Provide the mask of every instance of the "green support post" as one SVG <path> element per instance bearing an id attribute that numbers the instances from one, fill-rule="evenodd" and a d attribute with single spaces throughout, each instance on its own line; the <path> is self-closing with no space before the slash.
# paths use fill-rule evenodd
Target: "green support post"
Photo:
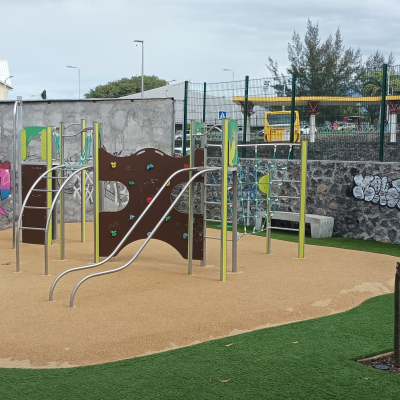
<path id="1" fill-rule="evenodd" d="M 94 221 L 94 262 L 97 263 L 100 261 L 99 250 L 99 202 L 100 198 L 99 183 L 99 123 L 95 122 L 93 124 L 93 178 L 94 206 L 94 210 L 95 214 Z"/>
<path id="2" fill-rule="evenodd" d="M 203 99 L 203 117 L 202 122 L 206 122 L 206 82 L 204 82 Z"/>
<path id="3" fill-rule="evenodd" d="M 305 225 L 306 203 L 306 190 L 307 168 L 307 146 L 308 142 L 304 139 L 301 143 L 301 175 L 300 200 L 299 223 L 299 237 L 298 258 L 304 258 L 305 238 Z"/>
<path id="4" fill-rule="evenodd" d="M 294 134 L 295 114 L 295 100 L 296 92 L 295 94 L 296 77 L 296 73 L 293 73 L 292 76 L 292 87 L 291 106 L 291 121 L 290 138 L 290 142 L 293 143 L 294 141 Z"/>
<path id="5" fill-rule="evenodd" d="M 247 143 L 247 136 L 246 138 L 247 130 L 247 119 L 248 99 L 248 92 L 249 80 L 249 76 L 245 76 L 245 89 L 244 108 L 244 115 L 243 126 L 242 130 L 243 134 L 242 143 L 245 144 Z M 246 156 L 246 147 L 242 147 L 242 157 L 245 158 Z"/>
<path id="6" fill-rule="evenodd" d="M 186 150 L 186 137 L 187 117 L 187 113 L 188 93 L 188 81 L 185 81 L 185 85 L 184 102 L 184 116 L 182 134 L 182 155 L 185 156 L 187 155 Z"/>
<path id="7" fill-rule="evenodd" d="M 386 102 L 387 80 L 387 64 L 383 64 L 382 85 L 381 111 L 380 132 L 379 158 L 379 162 L 383 162 L 384 146 L 384 134 L 385 124 Z"/>

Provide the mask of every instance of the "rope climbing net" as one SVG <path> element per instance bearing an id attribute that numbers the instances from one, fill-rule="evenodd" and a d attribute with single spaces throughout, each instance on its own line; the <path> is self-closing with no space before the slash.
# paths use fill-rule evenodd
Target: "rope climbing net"
<path id="1" fill-rule="evenodd" d="M 247 234 L 252 234 L 265 231 L 268 227 L 267 221 L 270 220 L 278 204 L 288 168 L 289 161 L 292 158 L 293 146 L 288 144 L 288 149 L 287 158 L 283 160 L 283 165 L 276 163 L 277 147 L 275 144 L 272 158 L 269 163 L 259 159 L 257 149 L 255 145 L 254 164 L 247 161 L 240 161 L 238 168 L 238 196 L 241 206 L 241 214 L 238 218 L 238 223 L 243 224 L 244 231 L 240 238 Z M 249 233 L 248 229 L 249 225 L 253 227 Z M 257 223 L 258 218 L 262 221 Z"/>

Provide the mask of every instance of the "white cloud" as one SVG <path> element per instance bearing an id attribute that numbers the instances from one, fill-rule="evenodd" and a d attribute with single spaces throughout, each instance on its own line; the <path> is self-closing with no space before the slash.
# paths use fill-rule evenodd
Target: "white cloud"
<path id="1" fill-rule="evenodd" d="M 379 49 L 387 57 L 391 50 L 400 63 L 400 46 L 394 37 L 398 29 L 397 17 L 400 10 L 400 3 L 391 0 L 371 1 L 301 2 L 289 0 L 274 3 L 257 0 L 240 1 L 214 0 L 170 0 L 148 0 L 144 2 L 124 0 L 79 0 L 62 1 L 28 0 L 10 1 L 0 0 L 1 13 L 6 16 L 0 25 L 0 34 L 3 39 L 0 57 L 8 60 L 15 90 L 9 94 L 10 99 L 20 95 L 27 98 L 46 89 L 50 98 L 66 98 L 77 97 L 77 74 L 65 65 L 73 65 L 81 68 L 82 94 L 99 84 L 141 73 L 141 48 L 134 46 L 133 39 L 145 40 L 145 74 L 153 74 L 165 79 L 181 81 L 189 79 L 195 82 L 216 82 L 232 79 L 222 68 L 234 69 L 236 79 L 244 79 L 245 74 L 253 78 L 258 78 L 269 75 L 265 66 L 269 55 L 278 62 L 281 69 L 287 66 L 287 46 L 295 30 L 304 36 L 308 17 L 314 23 L 318 22 L 322 39 L 333 33 L 340 27 L 345 46 L 360 47 L 365 58 Z"/>

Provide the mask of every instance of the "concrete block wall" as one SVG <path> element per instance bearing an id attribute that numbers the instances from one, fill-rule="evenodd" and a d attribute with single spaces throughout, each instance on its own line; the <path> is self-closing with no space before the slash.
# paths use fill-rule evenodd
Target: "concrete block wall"
<path id="1" fill-rule="evenodd" d="M 30 126 L 58 126 L 61 121 L 66 125 L 86 119 L 87 126 L 92 126 L 92 122 L 101 122 L 103 126 L 103 143 L 108 152 L 121 156 L 126 156 L 145 148 L 156 148 L 170 155 L 173 155 L 174 131 L 174 99 L 163 99 L 90 99 L 69 101 L 59 100 L 28 101 L 23 103 L 23 127 Z M 12 207 L 11 188 L 15 183 L 18 190 L 18 182 L 14 182 L 12 173 L 9 169 L 9 163 L 12 167 L 13 119 L 14 102 L 0 102 L 0 111 L 0 230 L 12 226 Z M 66 222 L 76 221 L 79 217 L 81 192 L 80 187 L 80 176 L 68 185 L 66 192 Z M 123 185 L 108 181 L 104 186 L 105 209 L 109 210 L 124 206 L 127 200 L 124 191 Z M 80 136 L 65 140 L 65 157 L 73 163 L 80 157 Z M 33 139 L 28 149 L 29 161 L 40 161 L 40 138 Z M 92 220 L 92 191 L 91 174 L 89 174 L 85 197 L 87 204 L 87 219 Z M 78 131 L 80 127 L 74 126 L 67 130 L 65 134 L 71 134 Z"/>

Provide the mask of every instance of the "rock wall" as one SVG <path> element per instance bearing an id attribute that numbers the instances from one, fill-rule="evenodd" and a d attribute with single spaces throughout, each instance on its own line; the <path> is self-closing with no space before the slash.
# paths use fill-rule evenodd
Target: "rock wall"
<path id="1" fill-rule="evenodd" d="M 306 213 L 330 216 L 335 218 L 333 236 L 379 241 L 400 244 L 400 163 L 347 162 L 335 161 L 309 161 L 307 169 L 307 198 Z M 244 181 L 250 181 L 250 185 L 246 184 L 242 185 L 244 198 L 252 197 L 256 186 L 251 184 L 256 178 L 247 178 L 255 174 L 254 159 L 241 159 L 242 165 L 248 165 L 243 170 Z M 258 201 L 252 200 L 248 211 L 247 201 L 242 202 L 239 198 L 239 218 L 244 215 L 255 215 L 257 210 L 265 210 L 265 195 L 259 191 L 257 195 Z M 296 160 L 288 162 L 287 171 L 281 170 L 273 177 L 279 180 L 284 173 L 286 180 L 299 180 L 300 174 L 300 162 Z M 281 199 L 276 206 L 276 211 L 299 211 L 299 199 Z M 299 196 L 299 184 L 290 183 L 282 185 L 280 196 Z M 271 159 L 258 159 L 257 174 L 258 179 L 268 171 Z M 208 211 L 208 218 L 219 219 L 220 212 L 217 206 L 214 212 Z M 221 165 L 221 158 L 210 158 L 208 162 L 212 165 Z M 276 165 L 282 168 L 286 166 L 286 160 L 276 160 Z M 250 225 L 254 224 L 254 219 L 246 218 L 246 222 Z M 209 199 L 217 200 L 209 193 Z M 243 219 L 238 222 L 243 223 Z"/>

